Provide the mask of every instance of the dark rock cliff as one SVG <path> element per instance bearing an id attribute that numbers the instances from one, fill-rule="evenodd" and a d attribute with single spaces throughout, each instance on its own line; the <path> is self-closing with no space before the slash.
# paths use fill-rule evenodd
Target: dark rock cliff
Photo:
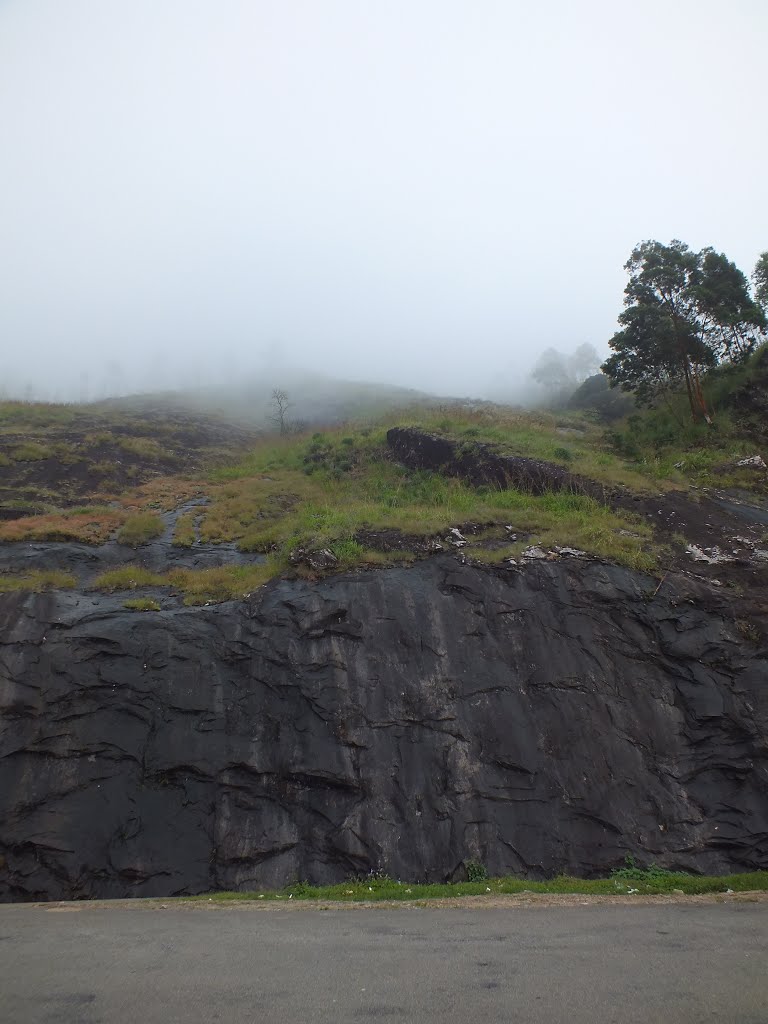
<path id="1" fill-rule="evenodd" d="M 735 627 L 726 601 L 704 584 L 680 578 L 651 598 L 655 581 L 595 562 L 535 563 L 522 569 L 480 570 L 441 555 L 413 567 L 334 577 L 315 583 L 277 581 L 243 603 L 140 614 L 123 611 L 119 599 L 78 594 L 10 595 L 0 598 L 0 892 L 5 900 L 167 894 L 281 885 L 297 878 L 324 883 L 378 868 L 409 880 L 450 878 L 466 857 L 480 860 L 494 873 L 602 873 L 621 863 L 626 853 L 667 866 L 711 872 L 768 865 L 768 661 Z"/>

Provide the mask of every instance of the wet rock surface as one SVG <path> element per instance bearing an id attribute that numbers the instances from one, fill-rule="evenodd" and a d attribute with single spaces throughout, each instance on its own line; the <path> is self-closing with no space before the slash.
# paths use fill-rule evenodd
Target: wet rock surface
<path id="1" fill-rule="evenodd" d="M 205 500 L 194 499 L 161 516 L 166 528 L 161 536 L 136 548 L 111 540 L 101 545 L 67 542 L 30 542 L 0 543 L 0 572 L 28 572 L 34 570 L 63 570 L 74 575 L 79 585 L 87 587 L 100 573 L 131 563 L 156 573 L 178 568 L 199 569 L 229 565 L 250 564 L 263 561 L 263 556 L 239 551 L 235 543 L 203 544 L 197 541 L 187 548 L 173 545 L 174 530 L 180 515 L 205 507 Z"/>
<path id="2" fill-rule="evenodd" d="M 0 894 L 4 900 L 156 895 L 278 886 L 299 878 L 324 883 L 377 869 L 409 880 L 451 878 L 468 857 L 501 874 L 605 873 L 631 853 L 640 861 L 711 873 L 768 866 L 768 651 L 759 634 L 747 639 L 739 629 L 732 596 L 699 580 L 671 575 L 659 592 L 655 579 L 590 560 L 534 561 L 521 568 L 481 569 L 442 554 L 414 566 L 307 581 L 275 581 L 244 602 L 146 613 L 125 612 L 121 598 L 75 592 L 0 596 Z"/>

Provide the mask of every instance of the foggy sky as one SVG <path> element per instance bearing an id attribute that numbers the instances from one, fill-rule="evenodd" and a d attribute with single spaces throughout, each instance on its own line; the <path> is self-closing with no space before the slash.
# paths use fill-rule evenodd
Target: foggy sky
<path id="1" fill-rule="evenodd" d="M 290 364 L 349 378 L 374 379 L 446 393 L 479 394 L 524 376 L 537 352 L 550 345 L 567 349 L 589 340 L 603 352 L 621 308 L 625 260 L 638 240 L 681 238 L 696 249 L 711 243 L 749 274 L 759 253 L 767 248 L 765 73 L 768 7 L 763 0 L 581 0 L 525 0 L 0 0 L 0 392 L 27 390 L 49 397 L 198 383 L 259 368 L 278 377 Z"/>

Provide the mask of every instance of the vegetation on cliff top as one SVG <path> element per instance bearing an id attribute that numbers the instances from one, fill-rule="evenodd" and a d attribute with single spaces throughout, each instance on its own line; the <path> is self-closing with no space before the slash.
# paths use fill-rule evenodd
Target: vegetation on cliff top
<path id="1" fill-rule="evenodd" d="M 137 547 L 163 534 L 161 515 L 193 497 L 208 501 L 178 517 L 172 538 L 175 548 L 232 542 L 243 551 L 265 556 L 258 565 L 148 573 L 138 565 L 108 571 L 92 584 L 102 590 L 167 587 L 194 603 L 241 597 L 274 576 L 409 561 L 440 549 L 456 551 L 454 527 L 463 533 L 462 554 L 470 560 L 501 564 L 531 546 L 569 546 L 643 571 L 669 564 L 669 536 L 661 546 L 646 520 L 626 510 L 631 503 L 610 500 L 617 490 L 642 495 L 710 486 L 766 491 L 768 475 L 737 463 L 766 449 L 764 399 L 768 380 L 768 351 L 764 345 L 739 363 L 718 366 L 706 380 L 712 426 L 684 419 L 685 393 L 674 394 L 656 408 L 637 412 L 607 427 L 589 412 L 523 412 L 487 403 L 428 404 L 399 409 L 386 417 L 286 435 L 245 435 L 236 427 L 230 436 L 221 421 L 191 423 L 175 409 L 166 424 L 159 411 L 134 415 L 76 408 L 0 403 L 0 431 L 10 452 L 32 445 L 36 458 L 22 463 L 9 458 L 0 468 L 0 497 L 7 516 L 0 524 L 0 541 L 76 541 L 97 544 L 112 538 Z M 490 444 L 502 453 L 549 461 L 605 486 L 606 500 L 560 491 L 537 496 L 515 488 L 475 487 L 439 472 L 410 470 L 396 461 L 386 443 L 386 431 L 392 425 L 410 425 L 450 437 L 461 445 Z M 102 490 L 98 466 L 105 444 L 132 460 L 144 482 Z M 185 473 L 179 476 L 156 447 L 172 443 L 180 454 L 187 438 L 192 446 L 181 459 Z M 322 569 L 306 555 L 326 551 Z M 4 583 L 4 589 L 19 588 L 15 574 Z"/>

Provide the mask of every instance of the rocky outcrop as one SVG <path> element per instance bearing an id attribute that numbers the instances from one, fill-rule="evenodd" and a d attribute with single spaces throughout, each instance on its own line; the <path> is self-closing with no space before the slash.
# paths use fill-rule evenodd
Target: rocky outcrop
<path id="1" fill-rule="evenodd" d="M 540 877 L 564 870 L 584 875 L 607 872 L 630 853 L 640 861 L 696 871 L 719 872 L 768 866 L 768 663 L 766 650 L 739 630 L 726 595 L 696 580 L 670 577 L 654 595 L 657 581 L 594 561 L 534 562 L 522 568 L 482 569 L 441 554 L 414 566 L 333 577 L 316 582 L 276 581 L 241 603 L 143 613 L 126 612 L 119 598 L 74 593 L 2 596 L 0 608 L 0 893 L 5 900 L 173 894 L 277 886 L 299 878 L 323 883 L 378 869 L 409 880 L 452 878 L 466 857 L 483 862 L 490 872 Z"/>
<path id="2" fill-rule="evenodd" d="M 538 495 L 548 491 L 568 490 L 577 493 L 602 495 L 603 489 L 597 484 L 571 473 L 555 463 L 518 456 L 500 454 L 495 445 L 472 441 L 460 442 L 445 436 L 428 433 L 418 428 L 394 427 L 387 431 L 387 443 L 396 458 L 411 468 L 438 471 L 461 478 L 474 486 L 492 485 L 504 488 L 513 487 Z"/>

